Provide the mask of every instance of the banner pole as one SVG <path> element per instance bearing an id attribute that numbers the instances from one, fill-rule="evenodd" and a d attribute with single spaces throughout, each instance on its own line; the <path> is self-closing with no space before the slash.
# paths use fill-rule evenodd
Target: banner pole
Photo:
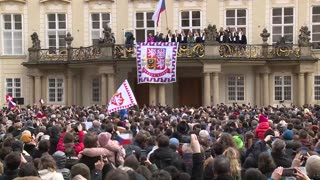
<path id="1" fill-rule="evenodd" d="M 166 20 L 167 30 L 169 30 L 168 25 L 168 20 L 167 13 L 167 9 L 165 9 Z M 165 0 L 164 0 L 165 4 L 166 4 Z"/>

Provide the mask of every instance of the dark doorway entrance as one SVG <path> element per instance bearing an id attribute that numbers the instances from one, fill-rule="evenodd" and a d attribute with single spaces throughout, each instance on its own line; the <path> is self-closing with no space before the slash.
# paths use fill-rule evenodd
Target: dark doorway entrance
<path id="1" fill-rule="evenodd" d="M 187 106 L 191 106 L 198 107 L 202 105 L 202 92 L 201 77 L 182 77 L 180 78 L 179 79 L 179 105 L 181 106 L 185 105 Z"/>
<path id="2" fill-rule="evenodd" d="M 135 79 L 135 83 L 134 94 L 136 98 L 138 104 L 141 109 L 145 104 L 148 105 L 149 103 L 149 84 L 145 83 L 146 84 L 137 84 L 137 79 Z"/>

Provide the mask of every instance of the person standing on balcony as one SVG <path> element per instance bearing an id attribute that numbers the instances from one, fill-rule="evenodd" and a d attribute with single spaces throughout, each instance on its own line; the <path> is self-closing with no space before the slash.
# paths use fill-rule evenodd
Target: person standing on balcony
<path id="1" fill-rule="evenodd" d="M 154 42 L 160 42 L 159 32 L 155 32 L 157 33 L 154 35 Z"/>
<path id="2" fill-rule="evenodd" d="M 174 36 L 175 36 L 175 39 L 174 38 L 175 42 L 181 42 L 181 37 L 179 33 L 178 30 L 175 30 L 175 33 Z M 180 39 L 179 38 L 180 37 Z M 179 41 L 180 40 L 180 41 Z"/>
<path id="3" fill-rule="evenodd" d="M 247 44 L 247 39 L 245 34 L 242 29 L 243 28 L 239 28 L 238 31 L 239 43 L 242 44 Z"/>
<path id="4" fill-rule="evenodd" d="M 187 37 L 184 30 L 181 30 L 181 32 L 180 37 L 181 35 L 180 42 L 183 43 L 187 43 Z"/>
<path id="5" fill-rule="evenodd" d="M 203 30 L 201 34 L 201 43 L 204 43 L 205 41 L 205 31 Z"/>
<path id="6" fill-rule="evenodd" d="M 217 37 L 217 41 L 220 43 L 224 43 L 224 31 L 222 27 L 221 27 L 219 31 L 219 35 Z"/>
<path id="7" fill-rule="evenodd" d="M 148 37 L 147 38 L 147 42 L 155 42 L 155 39 L 153 35 L 151 34 L 153 33 L 149 33 Z"/>
<path id="8" fill-rule="evenodd" d="M 168 33 L 165 40 L 167 41 L 165 42 L 173 42 L 173 36 L 171 30 L 168 30 Z"/>
<path id="9" fill-rule="evenodd" d="M 236 44 L 240 43 L 238 41 L 238 35 L 235 29 L 236 28 L 232 28 L 231 35 L 231 43 L 238 43 Z"/>
<path id="10" fill-rule="evenodd" d="M 189 30 L 187 38 L 187 42 L 189 47 L 192 46 L 195 41 L 193 32 L 190 30 Z"/>

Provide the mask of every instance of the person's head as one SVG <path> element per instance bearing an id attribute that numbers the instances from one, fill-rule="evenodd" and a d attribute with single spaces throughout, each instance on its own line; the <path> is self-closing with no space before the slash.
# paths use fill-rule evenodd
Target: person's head
<path id="1" fill-rule="evenodd" d="M 233 176 L 237 176 L 240 177 L 241 173 L 241 166 L 239 162 L 240 162 L 240 156 L 238 150 L 234 148 L 230 147 L 228 148 L 224 151 L 223 155 L 229 159 L 230 163 L 230 169 L 231 173 Z"/>
<path id="2" fill-rule="evenodd" d="M 219 138 L 219 141 L 218 142 L 222 144 L 225 150 L 226 149 L 229 147 L 237 148 L 236 145 L 236 144 L 233 139 L 232 135 L 228 133 L 222 133 Z"/>
<path id="3" fill-rule="evenodd" d="M 97 144 L 98 140 L 97 135 L 96 135 L 92 133 L 88 133 L 84 136 L 83 143 L 86 149 L 87 148 L 92 148 L 97 147 Z"/>
<path id="4" fill-rule="evenodd" d="M 284 141 L 280 139 L 276 139 L 276 140 L 272 142 L 272 152 L 282 153 L 284 150 L 286 146 L 286 145 Z"/>
<path id="5" fill-rule="evenodd" d="M 135 171 L 140 174 L 146 178 L 146 180 L 150 180 L 152 175 L 151 171 L 145 166 L 141 165 L 135 170 Z"/>
<path id="6" fill-rule="evenodd" d="M 34 176 L 39 176 L 39 174 L 35 166 L 31 163 L 25 163 L 27 164 L 22 164 L 20 167 L 18 174 L 19 177 Z"/>
<path id="7" fill-rule="evenodd" d="M 113 123 L 109 122 L 111 123 L 106 124 L 106 132 L 112 133 L 114 131 L 114 127 Z"/>
<path id="8" fill-rule="evenodd" d="M 0 159 L 3 160 L 4 160 L 7 155 L 12 152 L 12 148 L 10 147 L 3 147 L 1 148 L 0 149 Z"/>
<path id="9" fill-rule="evenodd" d="M 152 176 L 151 180 L 172 180 L 172 178 L 170 174 L 168 174 L 170 173 L 164 170 L 159 170 L 155 172 L 152 174 Z"/>
<path id="10" fill-rule="evenodd" d="M 124 165 L 125 166 L 132 168 L 134 170 L 138 168 L 139 166 L 139 162 L 134 154 L 132 154 L 130 155 L 125 158 Z"/>
<path id="11" fill-rule="evenodd" d="M 94 120 L 92 123 L 92 127 L 95 128 L 99 128 L 100 126 L 100 122 L 98 120 Z"/>
<path id="12" fill-rule="evenodd" d="M 212 146 L 211 154 L 213 158 L 214 157 L 222 155 L 224 151 L 224 147 L 223 146 L 221 143 L 215 142 Z"/>
<path id="13" fill-rule="evenodd" d="M 255 168 L 249 168 L 251 169 L 247 169 L 245 173 L 245 178 L 243 179 L 250 180 L 266 180 L 265 176 L 257 169 Z"/>
<path id="14" fill-rule="evenodd" d="M 264 152 L 260 153 L 258 160 L 258 168 L 262 173 L 266 173 L 276 168 L 276 165 L 270 153 L 268 152 Z"/>
<path id="15" fill-rule="evenodd" d="M 53 172 L 54 171 L 56 171 L 57 167 L 56 168 L 56 163 L 52 156 L 50 155 L 44 155 L 40 158 L 39 169 L 39 170 L 43 170 L 46 169 Z"/>
<path id="16" fill-rule="evenodd" d="M 7 169 L 11 170 L 15 170 L 19 168 L 21 161 L 21 154 L 17 152 L 12 152 L 10 153 L 6 156 L 4 160 L 5 166 Z"/>
<path id="17" fill-rule="evenodd" d="M 130 179 L 127 173 L 124 171 L 120 169 L 114 169 L 110 171 L 107 175 L 105 179 L 106 180 L 120 180 L 118 179 L 124 180 L 128 180 Z"/>
<path id="18" fill-rule="evenodd" d="M 168 147 L 169 145 L 169 138 L 168 137 L 164 135 L 160 135 L 157 139 L 158 145 L 160 147 Z"/>
<path id="19" fill-rule="evenodd" d="M 311 179 L 315 179 L 319 180 L 320 178 L 320 171 L 319 173 L 320 165 L 320 157 L 317 155 L 313 155 L 311 156 L 307 159 L 305 167 L 306 167 L 307 174 Z"/>
<path id="20" fill-rule="evenodd" d="M 66 162 L 66 156 L 64 152 L 60 151 L 56 151 L 52 156 L 56 162 L 57 167 L 58 169 L 62 169 L 65 168 Z"/>
<path id="21" fill-rule="evenodd" d="M 299 133 L 299 138 L 302 139 L 307 139 L 308 137 L 308 132 L 304 130 L 300 130 Z"/>
<path id="22" fill-rule="evenodd" d="M 39 142 L 38 149 L 39 150 L 43 152 L 48 152 L 50 148 L 50 141 L 48 140 L 42 140 Z"/>
<path id="23" fill-rule="evenodd" d="M 227 157 L 223 156 L 219 156 L 215 158 L 214 163 L 214 173 L 219 176 L 220 175 L 225 175 L 230 174 L 231 170 L 230 172 L 230 161 Z"/>
<path id="24" fill-rule="evenodd" d="M 80 163 L 78 163 L 73 166 L 72 167 L 70 172 L 71 174 L 71 178 L 73 178 L 78 175 L 81 175 L 82 177 L 88 179 L 86 180 L 90 180 L 91 178 L 90 174 L 90 170 L 88 166 L 86 164 Z"/>
<path id="25" fill-rule="evenodd" d="M 70 133 L 66 133 L 64 137 L 64 141 L 63 139 L 64 144 L 73 143 L 74 141 L 74 136 Z"/>

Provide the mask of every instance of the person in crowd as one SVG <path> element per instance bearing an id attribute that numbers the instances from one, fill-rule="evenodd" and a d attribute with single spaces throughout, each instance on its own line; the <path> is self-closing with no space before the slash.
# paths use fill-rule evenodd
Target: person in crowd
<path id="1" fill-rule="evenodd" d="M 64 178 L 62 174 L 58 172 L 57 173 L 57 168 L 56 163 L 52 156 L 48 155 L 45 155 L 40 158 L 39 168 L 38 166 L 39 172 L 38 170 L 41 179 L 49 179 L 60 180 L 64 180 Z"/>

